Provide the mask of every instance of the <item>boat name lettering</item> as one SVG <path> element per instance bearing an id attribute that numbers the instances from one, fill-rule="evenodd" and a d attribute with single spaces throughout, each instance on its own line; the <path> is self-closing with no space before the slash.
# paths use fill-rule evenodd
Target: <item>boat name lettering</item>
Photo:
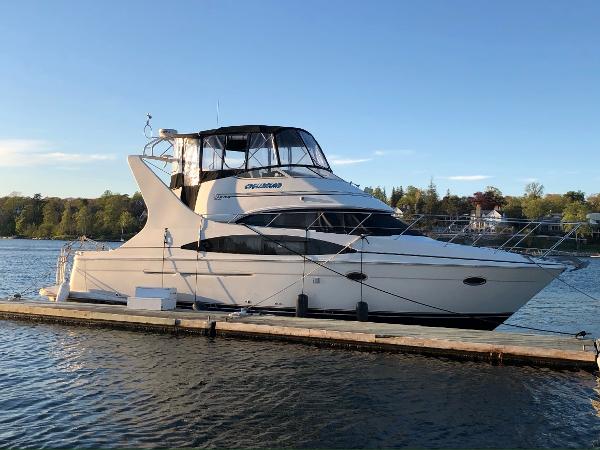
<path id="1" fill-rule="evenodd" d="M 277 189 L 282 187 L 282 183 L 250 183 L 245 185 L 245 189 Z"/>

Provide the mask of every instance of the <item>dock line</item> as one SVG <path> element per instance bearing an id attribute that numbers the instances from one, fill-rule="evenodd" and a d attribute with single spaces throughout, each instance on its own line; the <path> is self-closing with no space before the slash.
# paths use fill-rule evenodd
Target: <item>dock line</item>
<path id="1" fill-rule="evenodd" d="M 600 362 L 600 341 L 569 339 L 555 336 L 458 329 L 366 322 L 272 316 L 259 316 L 251 315 L 230 317 L 225 313 L 204 313 L 178 310 L 164 311 L 132 310 L 120 305 L 105 305 L 74 303 L 55 303 L 0 301 L 0 318 L 23 320 L 37 320 L 84 325 L 92 324 L 123 329 L 200 333 L 211 338 L 221 335 L 287 341 L 354 349 L 398 352 L 465 360 L 485 361 L 496 364 L 513 364 L 596 371 Z M 589 350 L 582 349 L 582 342 L 587 343 Z"/>

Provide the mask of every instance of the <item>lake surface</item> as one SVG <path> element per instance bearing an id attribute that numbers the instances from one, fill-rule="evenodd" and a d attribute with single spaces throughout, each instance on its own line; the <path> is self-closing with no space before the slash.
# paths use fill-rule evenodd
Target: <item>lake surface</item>
<path id="1" fill-rule="evenodd" d="M 25 322 L 0 320 L 0 447 L 215 447 L 587 447 L 600 446 L 600 380 L 591 373 L 493 365 L 408 355 L 328 349 L 295 344 L 193 336 L 181 336 Z M 555 281 L 510 319 L 511 323 L 569 331 L 587 330 L 600 337 L 600 304 Z M 55 263 L 62 241 L 0 240 L 0 298 L 29 287 L 53 284 Z M 600 297 L 600 261 L 592 260 L 588 268 L 563 275 L 565 280 L 596 297 Z"/>

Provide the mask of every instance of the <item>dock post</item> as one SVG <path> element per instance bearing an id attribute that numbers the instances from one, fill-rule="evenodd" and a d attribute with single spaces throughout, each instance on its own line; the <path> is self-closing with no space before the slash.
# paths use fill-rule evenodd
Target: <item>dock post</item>
<path id="1" fill-rule="evenodd" d="M 214 320 L 210 320 L 209 323 L 208 336 L 212 338 L 216 337 L 216 321 Z"/>
<path id="2" fill-rule="evenodd" d="M 308 296 L 302 293 L 298 295 L 296 303 L 296 311 L 295 313 L 296 317 L 305 317 L 307 316 L 308 308 Z"/>
<path id="3" fill-rule="evenodd" d="M 361 300 L 361 301 L 357 302 L 356 307 L 356 316 L 358 321 L 363 322 L 367 322 L 368 320 L 368 303 Z"/>

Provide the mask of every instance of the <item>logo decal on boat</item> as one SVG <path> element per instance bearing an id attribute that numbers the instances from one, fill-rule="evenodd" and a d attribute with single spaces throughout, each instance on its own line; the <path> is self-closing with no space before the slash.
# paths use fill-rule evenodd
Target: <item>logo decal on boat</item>
<path id="1" fill-rule="evenodd" d="M 250 183 L 245 185 L 245 190 L 252 189 L 277 189 L 282 187 L 282 183 Z"/>

